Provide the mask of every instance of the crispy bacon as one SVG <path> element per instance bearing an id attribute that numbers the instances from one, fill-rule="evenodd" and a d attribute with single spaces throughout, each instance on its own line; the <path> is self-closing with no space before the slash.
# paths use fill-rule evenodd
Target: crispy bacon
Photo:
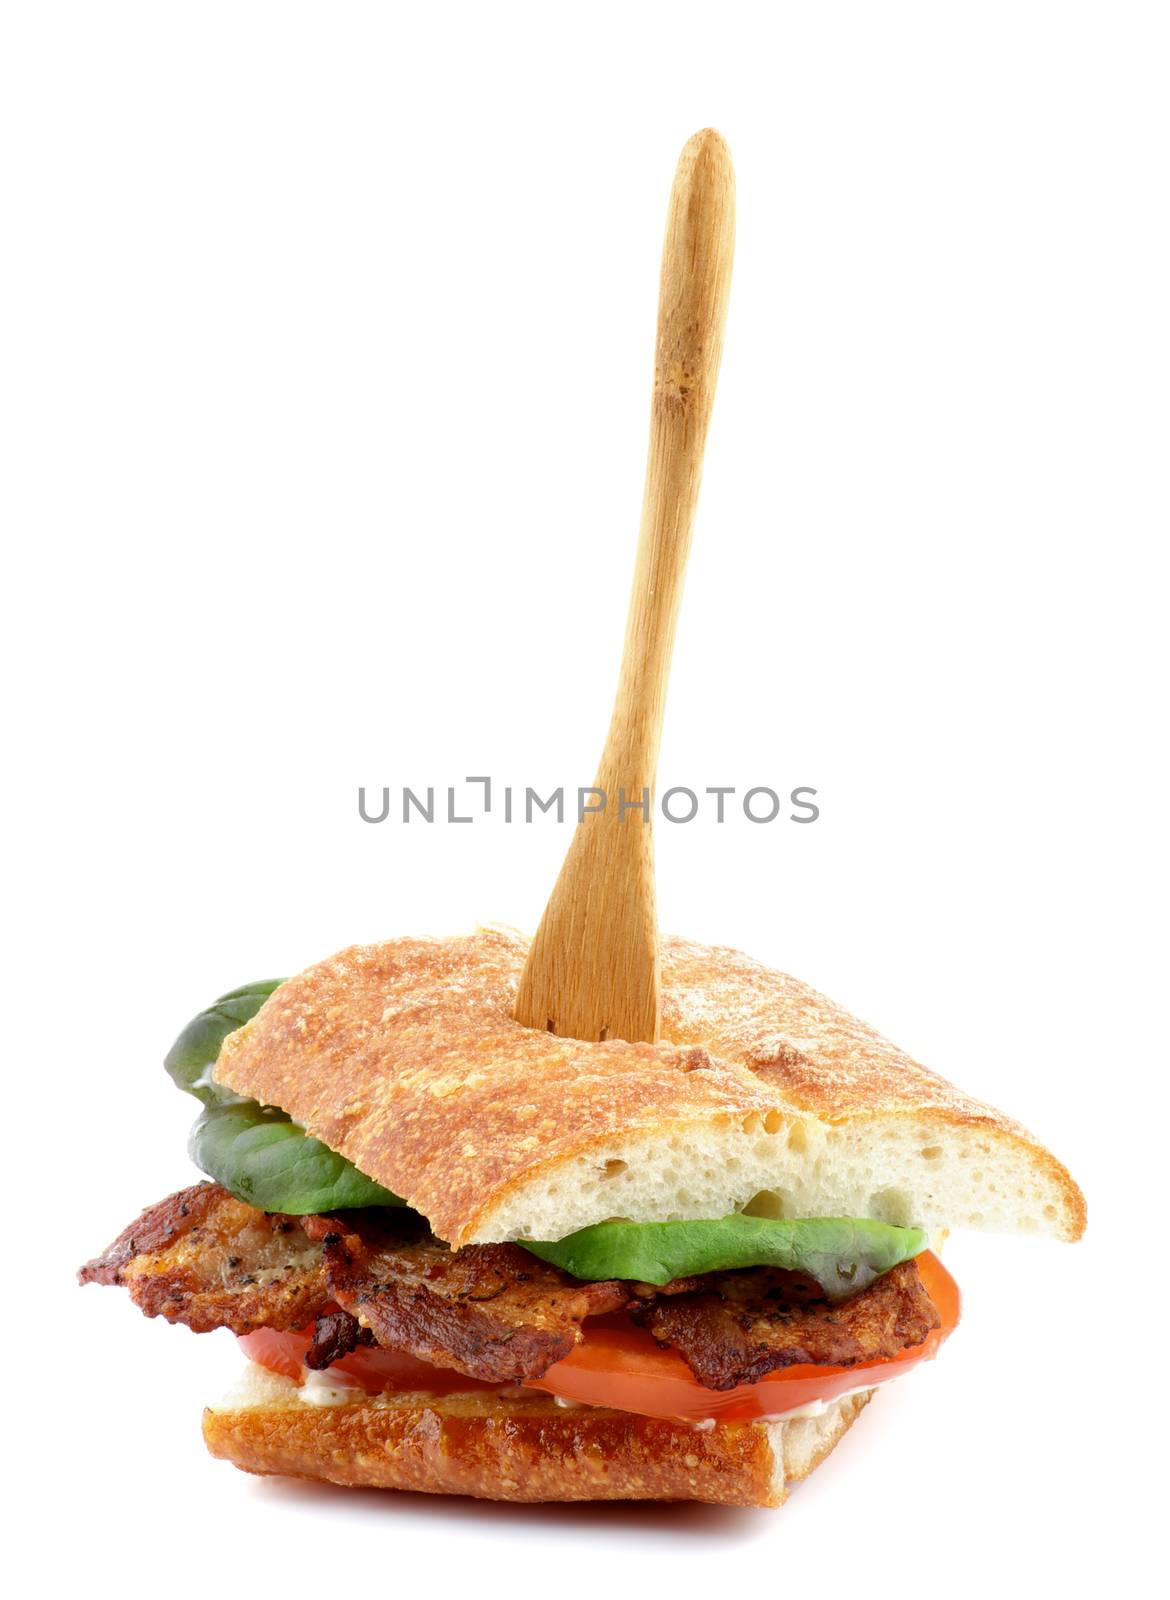
<path id="1" fill-rule="evenodd" d="M 592 1283 L 576 1280 L 512 1244 L 473 1245 L 456 1252 L 403 1219 L 351 1213 L 344 1226 L 323 1217 L 306 1220 L 311 1235 L 323 1239 L 325 1277 L 333 1298 L 371 1331 L 379 1344 L 487 1382 L 511 1382 L 539 1376 L 570 1352 L 580 1338 L 584 1318 L 618 1309 L 630 1299 L 629 1287 L 615 1281 Z"/>
<path id="2" fill-rule="evenodd" d="M 891 1358 L 905 1348 L 921 1343 L 932 1329 L 940 1325 L 940 1317 L 921 1280 L 915 1261 L 907 1261 L 895 1267 L 848 1301 L 810 1300 L 805 1286 L 791 1283 L 791 1274 L 766 1268 L 712 1274 L 702 1289 L 637 1305 L 632 1314 L 662 1345 L 677 1348 L 703 1386 L 719 1391 L 757 1381 L 774 1370 L 797 1364 L 849 1366 L 868 1360 Z"/>
<path id="3" fill-rule="evenodd" d="M 356 1317 L 343 1310 L 337 1310 L 317 1317 L 311 1342 L 304 1359 L 305 1366 L 311 1370 L 323 1370 L 364 1344 L 372 1345 L 376 1342 L 369 1330 L 362 1328 Z"/>
<path id="4" fill-rule="evenodd" d="M 145 1210 L 103 1254 L 79 1270 L 79 1281 L 124 1285 L 145 1314 L 183 1323 L 198 1333 L 224 1326 L 239 1334 L 267 1327 L 283 1330 L 305 1325 L 326 1307 L 329 1297 L 321 1267 L 321 1247 L 309 1238 L 298 1219 L 263 1213 L 240 1201 L 215 1184 L 201 1182 Z"/>
<path id="5" fill-rule="evenodd" d="M 660 1342 L 681 1352 L 700 1384 L 723 1391 L 792 1364 L 852 1366 L 920 1343 L 940 1319 L 912 1261 L 902 1264 L 847 1301 L 825 1302 L 812 1281 L 767 1267 L 714 1273 L 657 1287 L 644 1284 L 579 1281 L 512 1244 L 473 1245 L 452 1253 L 413 1213 L 374 1209 L 330 1217 L 288 1217 L 261 1213 L 212 1184 L 202 1182 L 151 1207 L 79 1274 L 81 1281 L 124 1285 L 145 1314 L 184 1323 L 198 1333 L 225 1326 L 235 1332 L 315 1326 L 306 1364 L 323 1369 L 364 1343 L 374 1342 L 493 1384 L 537 1378 L 579 1342 L 584 1319 L 624 1308 Z"/>

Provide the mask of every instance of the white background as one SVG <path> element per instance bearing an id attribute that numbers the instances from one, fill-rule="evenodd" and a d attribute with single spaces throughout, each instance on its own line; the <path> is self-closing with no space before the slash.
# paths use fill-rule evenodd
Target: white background
<path id="1" fill-rule="evenodd" d="M 11 5 L 0 38 L 3 374 L 9 850 L 7 1458 L 19 1471 L 15 1559 L 43 1585 L 182 1596 L 246 1584 L 249 1592 L 606 1592 L 802 1586 L 821 1594 L 1085 1592 L 1134 1577 L 1153 1549 L 1165 1250 L 1153 1172 L 1165 1102 L 1164 678 L 1168 315 L 1166 12 L 1161 6 L 594 4 L 587 6 Z M 1078 1248 L 961 1236 L 948 1256 L 966 1291 L 966 1321 L 940 1361 L 878 1399 L 832 1459 L 780 1513 L 515 1508 L 325 1491 L 248 1479 L 203 1455 L 198 1409 L 239 1367 L 233 1343 L 144 1321 L 123 1295 L 73 1288 L 71 1272 L 148 1202 L 190 1180 L 183 1144 L 194 1109 L 163 1080 L 160 1056 L 190 1012 L 241 980 L 290 972 L 349 942 L 497 920 L 533 927 L 568 839 L 567 825 L 368 826 L 356 814 L 358 784 L 589 783 L 609 712 L 639 509 L 660 234 L 677 149 L 701 125 L 720 126 L 738 163 L 740 222 L 731 314 L 662 753 L 661 783 L 815 786 L 819 822 L 658 827 L 662 926 L 743 947 L 830 992 L 917 1055 L 1037 1129 L 1084 1183 L 1092 1222 Z"/>

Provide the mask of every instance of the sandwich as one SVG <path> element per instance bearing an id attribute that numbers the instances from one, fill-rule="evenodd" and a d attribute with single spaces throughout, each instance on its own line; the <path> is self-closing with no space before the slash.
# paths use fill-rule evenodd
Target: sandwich
<path id="1" fill-rule="evenodd" d="M 938 1255 L 947 1230 L 967 1227 L 1077 1239 L 1085 1229 L 1085 1201 L 1066 1168 L 1020 1125 L 948 1084 L 814 989 L 732 950 L 663 938 L 661 1043 L 585 1042 L 522 1026 L 512 1013 L 528 944 L 511 930 L 482 929 L 467 938 L 404 939 L 348 949 L 287 981 L 254 984 L 227 994 L 185 1028 L 165 1061 L 172 1079 L 203 1102 L 189 1151 L 206 1178 L 149 1208 L 79 1273 L 82 1282 L 122 1285 L 145 1315 L 235 1335 L 249 1364 L 238 1392 L 205 1411 L 202 1430 L 210 1453 L 253 1473 L 510 1501 L 683 1500 L 773 1507 L 831 1451 L 879 1389 L 936 1355 L 959 1321 L 959 1291 Z"/>

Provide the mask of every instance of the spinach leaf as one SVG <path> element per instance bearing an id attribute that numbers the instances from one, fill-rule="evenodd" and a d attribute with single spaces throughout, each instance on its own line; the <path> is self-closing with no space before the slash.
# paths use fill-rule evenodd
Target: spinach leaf
<path id="1" fill-rule="evenodd" d="M 862 1289 L 893 1266 L 920 1253 L 927 1245 L 926 1233 L 920 1228 L 903 1228 L 868 1219 L 828 1218 L 776 1220 L 736 1214 L 720 1219 L 638 1224 L 620 1221 L 603 1222 L 553 1242 L 519 1241 L 527 1250 L 576 1277 L 592 1281 L 616 1278 L 663 1285 L 675 1278 L 721 1270 L 771 1266 L 802 1272 L 813 1278 L 830 1298 L 840 1298 Z"/>
<path id="2" fill-rule="evenodd" d="M 238 1098 L 229 1090 L 215 1084 L 211 1078 L 211 1071 L 226 1036 L 254 1016 L 264 1002 L 284 980 L 264 980 L 245 985 L 222 996 L 191 1020 L 182 1031 L 165 1058 L 164 1066 L 177 1086 L 194 1095 L 209 1106 L 229 1102 Z"/>
<path id="3" fill-rule="evenodd" d="M 190 1136 L 189 1152 L 196 1165 L 234 1195 L 259 1209 L 298 1215 L 340 1209 L 403 1204 L 396 1196 L 357 1170 L 351 1163 L 299 1127 L 282 1111 L 239 1096 L 212 1081 L 212 1071 L 225 1037 L 250 1019 L 284 980 L 265 980 L 245 985 L 224 995 L 188 1022 L 163 1062 L 174 1083 L 202 1101 L 205 1108 Z"/>
<path id="4" fill-rule="evenodd" d="M 296 1215 L 375 1206 L 401 1206 L 403 1202 L 274 1108 L 264 1108 L 252 1101 L 207 1106 L 197 1121 L 190 1137 L 189 1152 L 196 1165 L 238 1198 L 259 1209 Z"/>

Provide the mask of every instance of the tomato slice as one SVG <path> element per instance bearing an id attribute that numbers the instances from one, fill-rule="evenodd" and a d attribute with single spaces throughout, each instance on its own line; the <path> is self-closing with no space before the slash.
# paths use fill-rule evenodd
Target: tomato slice
<path id="1" fill-rule="evenodd" d="M 733 1421 L 777 1417 L 812 1403 L 828 1401 L 849 1391 L 881 1385 L 934 1355 L 959 1321 L 961 1305 L 957 1284 L 930 1251 L 916 1258 L 923 1282 L 940 1314 L 942 1324 L 919 1345 L 903 1350 L 894 1358 L 846 1366 L 792 1365 L 757 1382 L 717 1392 L 699 1384 L 682 1356 L 661 1346 L 620 1314 L 586 1323 L 582 1340 L 568 1356 L 525 1385 L 579 1403 L 669 1419 Z M 333 1382 L 366 1393 L 418 1391 L 440 1394 L 501 1388 L 379 1346 L 361 1346 L 326 1369 Z M 250 1359 L 299 1383 L 305 1376 L 304 1358 L 311 1341 L 311 1330 L 284 1331 L 261 1329 L 238 1337 Z"/>
<path id="2" fill-rule="evenodd" d="M 340 1387 L 351 1384 L 364 1393 L 423 1391 L 440 1394 L 481 1389 L 498 1389 L 499 1385 L 484 1383 L 452 1370 L 434 1366 L 403 1352 L 375 1346 L 361 1346 L 332 1364 L 321 1374 Z M 238 1342 L 250 1359 L 300 1384 L 306 1373 L 305 1356 L 311 1341 L 311 1330 L 278 1331 L 262 1328 L 238 1337 Z"/>
<path id="3" fill-rule="evenodd" d="M 629 1325 L 586 1326 L 586 1337 L 570 1354 L 528 1385 L 576 1402 L 664 1418 L 737 1420 L 779 1416 L 814 1402 L 830 1400 L 852 1389 L 869 1388 L 898 1376 L 933 1355 L 960 1319 L 960 1295 L 954 1280 L 934 1255 L 928 1252 L 917 1257 L 921 1277 L 941 1316 L 941 1324 L 922 1344 L 906 1349 L 893 1358 L 847 1366 L 791 1365 L 752 1384 L 717 1392 L 699 1384 L 684 1359 L 675 1350 L 661 1348 L 647 1332 Z"/>

